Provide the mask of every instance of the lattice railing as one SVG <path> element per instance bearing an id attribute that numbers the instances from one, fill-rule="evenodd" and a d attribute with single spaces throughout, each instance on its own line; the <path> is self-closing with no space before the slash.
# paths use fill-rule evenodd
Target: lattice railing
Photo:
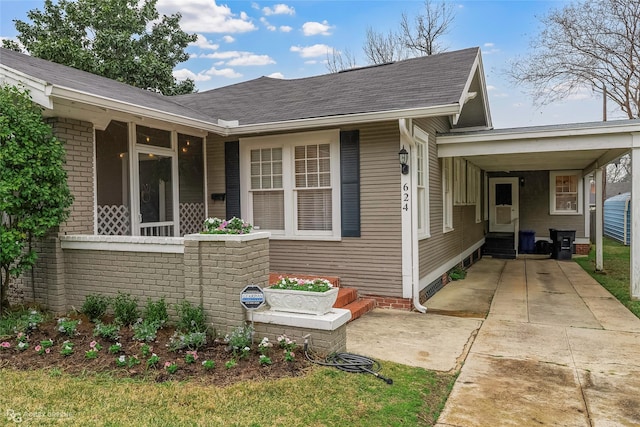
<path id="1" fill-rule="evenodd" d="M 128 206 L 123 205 L 102 205 L 98 207 L 98 235 L 131 235 L 130 215 Z"/>
<path id="2" fill-rule="evenodd" d="M 196 233 L 202 231 L 203 225 L 205 218 L 205 207 L 203 203 L 179 203 L 180 221 L 180 230 L 182 235 Z"/>

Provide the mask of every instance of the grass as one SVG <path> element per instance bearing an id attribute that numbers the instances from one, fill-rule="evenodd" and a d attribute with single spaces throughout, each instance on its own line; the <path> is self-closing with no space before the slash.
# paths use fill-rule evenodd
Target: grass
<path id="1" fill-rule="evenodd" d="M 2 387 L 0 398 L 1 418 L 20 414 L 24 421 L 31 421 L 43 426 L 65 424 L 96 426 L 136 425 L 141 426 L 196 426 L 200 425 L 223 426 L 360 426 L 385 425 L 432 426 L 442 410 L 456 376 L 435 373 L 423 369 L 385 362 L 382 373 L 395 381 L 391 386 L 368 374 L 349 374 L 330 368 L 314 367 L 307 376 L 287 379 L 240 383 L 224 388 L 198 385 L 197 380 L 189 383 L 168 382 L 159 384 L 136 380 L 117 379 L 107 375 L 70 376 L 58 370 L 18 371 L 0 368 Z"/>
<path id="2" fill-rule="evenodd" d="M 604 271 L 600 272 L 595 272 L 595 250 L 593 247 L 587 257 L 579 258 L 575 258 L 576 262 L 635 315 L 640 318 L 640 301 L 635 301 L 631 299 L 630 292 L 630 247 L 622 244 L 612 239 L 604 237 L 603 242 L 603 255 Z"/>

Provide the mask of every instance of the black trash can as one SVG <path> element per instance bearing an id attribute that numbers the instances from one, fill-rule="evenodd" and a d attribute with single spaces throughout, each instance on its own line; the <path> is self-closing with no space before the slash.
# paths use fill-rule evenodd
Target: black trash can
<path id="1" fill-rule="evenodd" d="M 575 230 L 566 230 L 550 229 L 550 233 L 552 244 L 551 258 L 561 260 L 571 260 L 573 251 L 573 243 L 575 240 Z"/>
<path id="2" fill-rule="evenodd" d="M 519 233 L 519 252 L 526 254 L 531 254 L 535 252 L 535 231 L 531 230 L 521 230 Z"/>

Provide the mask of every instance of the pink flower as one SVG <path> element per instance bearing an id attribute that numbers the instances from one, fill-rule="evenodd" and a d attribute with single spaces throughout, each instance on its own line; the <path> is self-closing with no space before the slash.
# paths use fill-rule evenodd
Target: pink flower
<path id="1" fill-rule="evenodd" d="M 164 368 L 167 368 L 171 366 L 172 364 L 171 362 L 167 361 L 164 364 Z"/>
<path id="2" fill-rule="evenodd" d="M 0 347 L 5 348 L 10 348 L 11 346 L 11 344 L 10 343 L 5 341 L 0 344 Z"/>
<path id="3" fill-rule="evenodd" d="M 97 343 L 96 341 L 92 341 L 89 345 L 90 345 L 90 348 L 94 349 Z"/>
<path id="4" fill-rule="evenodd" d="M 39 345 L 38 345 L 33 349 L 37 352 L 38 352 L 43 348 Z"/>
<path id="5" fill-rule="evenodd" d="M 49 354 L 51 349 L 50 348 L 46 348 L 45 351 L 45 353 Z"/>

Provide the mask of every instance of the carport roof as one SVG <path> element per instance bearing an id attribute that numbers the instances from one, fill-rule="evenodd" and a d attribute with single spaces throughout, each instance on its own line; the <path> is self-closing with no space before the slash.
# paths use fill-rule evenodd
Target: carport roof
<path id="1" fill-rule="evenodd" d="M 640 119 L 603 122 L 578 123 L 557 125 L 461 132 L 453 132 L 437 135 L 438 157 L 463 157 L 486 171 L 566 170 L 582 170 L 585 175 L 598 167 L 603 166 L 619 157 L 635 145 L 640 145 Z"/>

